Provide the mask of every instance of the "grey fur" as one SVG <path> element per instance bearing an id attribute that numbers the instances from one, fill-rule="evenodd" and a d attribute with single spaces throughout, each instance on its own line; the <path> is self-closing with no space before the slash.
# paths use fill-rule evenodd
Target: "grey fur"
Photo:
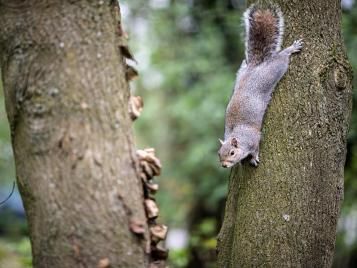
<path id="1" fill-rule="evenodd" d="M 219 155 L 220 161 L 223 167 L 230 167 L 246 158 L 250 158 L 249 162 L 254 166 L 259 165 L 259 145 L 261 137 L 261 129 L 265 112 L 270 101 L 273 92 L 277 84 L 288 70 L 290 55 L 299 52 L 303 45 L 302 40 L 297 40 L 292 45 L 285 49 L 280 51 L 270 51 L 271 55 L 260 64 L 250 63 L 244 60 L 238 72 L 234 90 L 226 110 L 224 140 L 219 151 Z M 251 20 L 245 20 L 246 24 L 246 29 L 250 27 Z M 283 33 L 277 32 L 276 40 L 280 39 Z M 282 17 L 280 21 L 284 21 Z M 277 25 L 279 29 L 281 25 Z M 254 40 L 249 41 L 254 43 Z"/>

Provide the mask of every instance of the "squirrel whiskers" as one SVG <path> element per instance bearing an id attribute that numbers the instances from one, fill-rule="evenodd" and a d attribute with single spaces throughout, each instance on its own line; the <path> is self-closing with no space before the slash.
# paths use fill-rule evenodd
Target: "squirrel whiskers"
<path id="1" fill-rule="evenodd" d="M 243 160 L 249 158 L 249 162 L 254 166 L 259 165 L 259 145 L 261 137 L 261 129 L 265 113 L 276 85 L 287 71 L 289 66 L 289 61 L 291 54 L 299 52 L 304 44 L 301 39 L 296 41 L 290 46 L 281 50 L 282 39 L 284 28 L 284 20 L 280 8 L 273 6 L 266 8 L 261 7 L 257 5 L 252 5 L 244 12 L 245 34 L 245 57 L 238 71 L 236 81 L 233 92 L 227 107 L 225 117 L 225 126 L 224 141 L 220 140 L 221 146 L 218 153 L 222 166 L 227 168 L 239 163 Z"/>

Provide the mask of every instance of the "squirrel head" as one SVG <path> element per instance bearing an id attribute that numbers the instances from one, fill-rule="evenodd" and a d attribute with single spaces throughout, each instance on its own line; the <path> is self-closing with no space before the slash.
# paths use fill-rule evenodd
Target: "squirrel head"
<path id="1" fill-rule="evenodd" d="M 227 168 L 231 167 L 238 163 L 246 157 L 244 150 L 239 145 L 237 138 L 233 137 L 224 141 L 220 140 L 221 146 L 221 147 L 218 152 L 218 153 L 222 167 Z"/>

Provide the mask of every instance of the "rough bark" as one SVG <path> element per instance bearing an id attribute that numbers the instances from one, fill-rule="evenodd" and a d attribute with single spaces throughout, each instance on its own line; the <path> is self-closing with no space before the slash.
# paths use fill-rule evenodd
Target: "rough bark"
<path id="1" fill-rule="evenodd" d="M 129 91 L 122 56 L 118 47 L 119 38 L 117 26 L 116 1 L 66 1 L 43 0 L 26 1 L 16 0 L 12 1 L 2 0 L 0 4 L 0 57 L 7 112 L 10 123 L 18 183 L 25 206 L 29 225 L 34 267 L 107 267 L 108 261 L 111 267 L 144 267 L 148 261 L 145 252 L 145 239 L 136 236 L 129 231 L 129 221 L 143 222 L 147 229 L 143 201 L 142 185 L 136 174 L 135 160 L 128 106 Z"/>
<path id="2" fill-rule="evenodd" d="M 219 235 L 218 253 L 219 267 L 331 267 L 334 250 L 336 227 L 343 195 L 343 174 L 346 150 L 346 140 L 351 110 L 351 88 L 352 72 L 347 60 L 340 29 L 341 12 L 340 1 L 335 0 L 317 1 L 319 0 L 285 1 L 275 1 L 280 5 L 284 14 L 286 26 L 284 40 L 285 46 L 291 44 L 293 40 L 303 38 L 305 43 L 302 53 L 292 57 L 289 70 L 276 90 L 266 116 L 263 131 L 263 140 L 261 144 L 261 165 L 255 169 L 250 167 L 234 168 L 230 180 L 224 222 Z"/>

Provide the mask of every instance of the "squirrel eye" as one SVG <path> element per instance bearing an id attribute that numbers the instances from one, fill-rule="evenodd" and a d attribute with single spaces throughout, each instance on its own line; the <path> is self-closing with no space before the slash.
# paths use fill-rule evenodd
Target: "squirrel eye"
<path id="1" fill-rule="evenodd" d="M 232 150 L 231 152 L 230 152 L 231 157 L 232 156 L 236 153 Z"/>

